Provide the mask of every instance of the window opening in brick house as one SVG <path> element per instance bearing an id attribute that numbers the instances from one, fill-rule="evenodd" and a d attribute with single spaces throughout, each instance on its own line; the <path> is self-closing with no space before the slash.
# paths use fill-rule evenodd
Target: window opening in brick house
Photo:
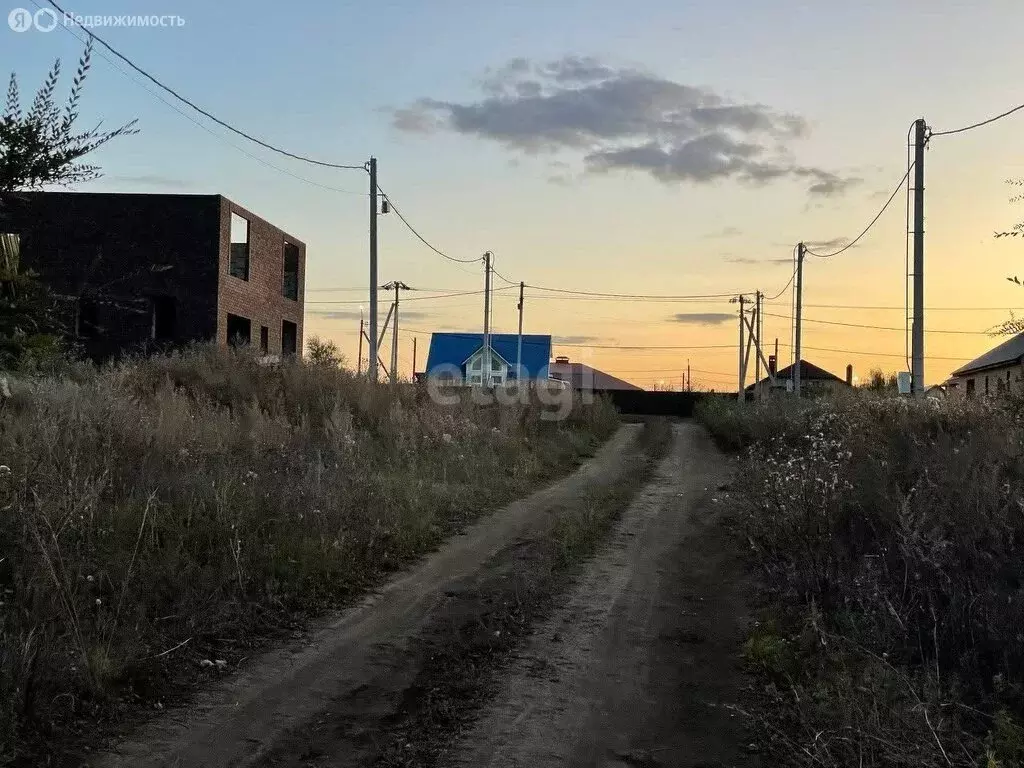
<path id="1" fill-rule="evenodd" d="M 98 306 L 95 300 L 81 297 L 78 301 L 76 316 L 76 335 L 81 338 L 91 338 L 96 337 L 99 333 L 99 317 Z"/>
<path id="2" fill-rule="evenodd" d="M 250 232 L 250 221 L 235 213 L 231 213 L 231 233 L 229 275 L 245 281 L 249 280 L 250 252 L 249 238 Z"/>
<path id="3" fill-rule="evenodd" d="M 975 379 L 972 378 L 967 381 L 966 388 L 966 395 L 974 395 L 976 387 L 975 384 Z"/>
<path id="4" fill-rule="evenodd" d="M 260 343 L 261 353 L 264 355 L 268 355 L 269 351 L 269 328 L 265 326 L 261 326 L 260 337 Z"/>
<path id="5" fill-rule="evenodd" d="M 282 355 L 295 355 L 297 351 L 297 324 L 287 321 L 282 321 Z"/>
<path id="6" fill-rule="evenodd" d="M 989 382 L 989 376 L 986 375 L 984 378 L 984 391 L 986 395 L 990 393 Z"/>
<path id="7" fill-rule="evenodd" d="M 175 339 L 176 333 L 176 301 L 174 297 L 168 296 L 153 296 L 151 300 L 151 315 L 152 319 L 151 334 L 152 339 L 158 341 L 171 341 Z"/>
<path id="8" fill-rule="evenodd" d="M 250 319 L 228 313 L 227 318 L 227 336 L 229 345 L 237 347 L 248 345 L 251 341 L 251 323 Z"/>
<path id="9" fill-rule="evenodd" d="M 299 246 L 286 241 L 284 245 L 284 259 L 283 282 L 282 292 L 284 297 L 291 300 L 297 300 L 298 296 L 300 251 Z"/>

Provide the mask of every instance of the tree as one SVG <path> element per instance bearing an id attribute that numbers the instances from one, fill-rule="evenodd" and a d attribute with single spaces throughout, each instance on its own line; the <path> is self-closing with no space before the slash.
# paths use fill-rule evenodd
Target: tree
<path id="1" fill-rule="evenodd" d="M 56 60 L 28 110 L 23 110 L 16 74 L 11 74 L 4 113 L 0 119 L 0 193 L 37 189 L 49 184 L 66 185 L 93 180 L 101 175 L 98 166 L 81 162 L 82 158 L 117 137 L 137 133 L 134 120 L 112 131 L 102 131 L 99 126 L 80 132 L 75 132 L 81 93 L 90 66 L 92 43 L 90 39 L 80 60 L 68 98 L 62 109 L 56 102 L 55 92 L 61 73 L 61 61 Z"/>
<path id="2" fill-rule="evenodd" d="M 99 126 L 83 131 L 76 131 L 81 93 L 90 65 L 92 46 L 90 39 L 80 60 L 67 100 L 61 109 L 54 94 L 61 74 L 61 60 L 56 60 L 28 109 L 23 109 L 16 74 L 11 74 L 5 108 L 0 120 L 0 216 L 21 201 L 18 191 L 38 189 L 47 185 L 66 185 L 97 179 L 101 175 L 98 166 L 81 162 L 84 157 L 118 136 L 137 133 L 134 120 L 112 131 L 102 131 Z M 9 369 L 57 352 L 62 329 L 54 299 L 35 274 L 22 266 L 20 236 L 0 229 L 0 366 Z"/>
<path id="3" fill-rule="evenodd" d="M 306 342 L 306 352 L 307 358 L 311 364 L 326 367 L 338 368 L 344 366 L 344 358 L 335 342 L 314 336 Z"/>
<path id="4" fill-rule="evenodd" d="M 898 377 L 896 373 L 885 374 L 880 368 L 873 368 L 869 373 L 868 378 L 859 385 L 862 388 L 878 392 L 898 390 Z"/>
<path id="5" fill-rule="evenodd" d="M 1024 319 L 1018 318 L 1011 313 L 1011 318 L 988 330 L 992 335 L 997 336 L 1018 334 L 1024 331 Z M 1015 238 L 1020 237 L 1024 238 L 1024 221 L 1020 221 L 1009 230 L 994 233 L 995 238 L 1011 237 Z M 1024 201 L 1024 194 L 1020 193 L 1020 188 L 1024 187 L 1024 179 L 1007 179 L 1006 183 L 1017 188 L 1017 192 L 1009 198 L 1010 203 L 1016 203 Z M 1011 276 L 1006 279 L 1019 286 L 1023 283 L 1018 276 Z"/>

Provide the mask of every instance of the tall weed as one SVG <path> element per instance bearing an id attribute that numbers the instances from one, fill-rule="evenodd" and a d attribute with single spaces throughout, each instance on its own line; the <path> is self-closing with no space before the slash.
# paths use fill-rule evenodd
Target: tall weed
<path id="1" fill-rule="evenodd" d="M 78 723 L 121 718 L 128 707 L 157 704 L 163 695 L 214 671 L 243 657 L 256 638 L 293 626 L 296 620 L 347 600 L 478 515 L 568 467 L 616 428 L 617 416 L 608 403 L 576 404 L 568 419 L 557 424 L 540 419 L 540 403 L 486 409 L 465 400 L 452 407 L 436 405 L 414 386 L 375 389 L 349 371 L 300 363 L 268 368 L 249 355 L 199 347 L 168 357 L 123 362 L 97 371 L 77 367 L 65 373 L 13 380 L 0 408 L 0 592 L 0 762 L 26 759 Z"/>

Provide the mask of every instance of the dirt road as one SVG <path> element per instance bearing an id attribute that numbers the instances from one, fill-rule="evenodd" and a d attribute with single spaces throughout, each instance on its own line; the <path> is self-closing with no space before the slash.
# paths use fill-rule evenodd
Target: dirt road
<path id="1" fill-rule="evenodd" d="M 747 766 L 742 727 L 721 704 L 736 700 L 743 682 L 736 661 L 745 615 L 740 569 L 715 518 L 714 493 L 728 473 L 727 463 L 697 425 L 675 424 L 666 458 L 667 429 L 659 429 L 625 426 L 578 472 L 484 519 L 369 598 L 312 632 L 302 646 L 280 649 L 252 662 L 203 695 L 188 709 L 169 713 L 126 738 L 116 750 L 89 763 L 97 768 L 215 767 L 308 768 L 324 766 L 465 766 Z M 570 580 L 575 562 L 565 547 L 586 555 L 619 513 L 608 544 Z"/>
<path id="2" fill-rule="evenodd" d="M 570 476 L 483 519 L 372 596 L 312 633 L 302 647 L 283 648 L 265 655 L 225 680 L 223 684 L 201 694 L 187 710 L 170 712 L 124 739 L 113 751 L 89 763 L 100 768 L 222 768 L 254 765 L 265 758 L 305 765 L 302 753 L 316 751 L 302 744 L 308 724 L 322 722 L 327 708 L 343 704 L 342 712 L 334 711 L 335 722 L 350 713 L 387 715 L 394 699 L 401 696 L 418 670 L 408 657 L 410 644 L 437 613 L 450 611 L 448 596 L 452 589 L 532 530 L 545 530 L 555 510 L 577 502 L 595 489 L 613 486 L 624 478 L 642 451 L 638 443 L 641 425 L 625 425 L 601 449 L 597 455 Z M 329 764 L 360 764 L 363 759 L 357 744 L 349 743 L 342 732 L 333 743 L 339 753 Z M 373 743 L 367 745 L 365 760 L 374 753 Z"/>
<path id="3" fill-rule="evenodd" d="M 631 766 L 639 768 L 662 766 L 729 766 L 754 764 L 746 751 L 743 726 L 723 705 L 737 700 L 744 681 L 736 661 L 746 615 L 742 572 L 729 542 L 716 524 L 716 489 L 726 476 L 726 463 L 697 425 L 676 425 L 672 450 L 621 520 L 607 550 L 597 557 L 559 610 L 540 627 L 509 672 L 494 701 L 456 747 L 448 764 L 468 768 L 528 766 Z"/>

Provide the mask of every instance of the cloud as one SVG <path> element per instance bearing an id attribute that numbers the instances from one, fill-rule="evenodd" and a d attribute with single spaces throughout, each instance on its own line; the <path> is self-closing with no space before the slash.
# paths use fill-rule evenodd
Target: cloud
<path id="1" fill-rule="evenodd" d="M 704 235 L 704 239 L 713 239 L 737 237 L 743 234 L 742 230 L 734 226 L 727 226 L 719 230 Z"/>
<path id="2" fill-rule="evenodd" d="M 812 240 L 804 241 L 805 246 L 812 249 L 818 249 L 827 250 L 844 247 L 851 241 L 846 237 L 836 237 L 826 240 Z"/>
<path id="3" fill-rule="evenodd" d="M 394 126 L 400 130 L 419 133 L 448 131 L 493 141 L 524 154 L 572 152 L 590 173 L 638 170 L 666 183 L 711 183 L 725 178 L 758 185 L 788 178 L 806 183 L 808 194 L 817 197 L 839 196 L 861 180 L 816 167 L 800 165 L 788 156 L 789 145 L 809 132 L 805 119 L 758 103 L 732 103 L 711 90 L 680 83 L 633 68 L 617 67 L 591 57 L 569 56 L 546 64 L 519 58 L 486 73 L 478 83 L 482 93 L 478 99 L 461 102 L 424 98 L 392 112 Z"/>
<path id="4" fill-rule="evenodd" d="M 700 325 L 719 325 L 736 320 L 736 316 L 728 313 L 677 313 L 668 319 L 672 322 Z"/>
<path id="5" fill-rule="evenodd" d="M 578 345 L 576 344 L 583 345 L 599 342 L 603 340 L 601 337 L 588 336 L 582 335 L 571 335 L 569 336 L 554 336 L 552 340 L 553 344 Z"/>
<path id="6" fill-rule="evenodd" d="M 764 258 L 746 257 L 726 257 L 725 260 L 732 263 L 749 265 L 762 264 L 792 264 L 793 260 L 792 257 Z"/>

